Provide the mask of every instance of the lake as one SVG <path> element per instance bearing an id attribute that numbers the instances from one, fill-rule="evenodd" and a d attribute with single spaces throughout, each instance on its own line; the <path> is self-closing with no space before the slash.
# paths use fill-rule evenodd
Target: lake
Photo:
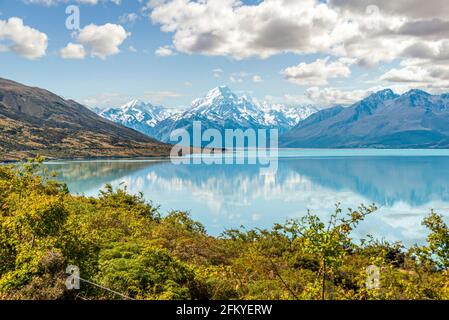
<path id="1" fill-rule="evenodd" d="M 269 175 L 261 174 L 259 165 L 207 165 L 203 164 L 176 165 L 167 160 L 112 160 L 47 162 L 46 166 L 58 173 L 58 179 L 67 183 L 72 193 L 95 197 L 107 182 L 116 187 L 126 185 L 130 193 L 142 192 L 147 200 L 158 206 L 163 214 L 171 210 L 189 210 L 193 218 L 204 224 L 211 235 L 219 235 L 223 230 L 243 226 L 247 228 L 269 228 L 275 223 L 283 223 L 286 219 L 302 217 L 309 210 L 325 219 L 333 212 L 336 203 L 341 203 L 342 208 L 355 208 L 360 204 L 377 204 L 379 210 L 363 222 L 354 234 L 358 239 L 368 234 L 391 241 L 400 240 L 408 246 L 425 241 L 426 231 L 421 224 L 422 219 L 434 209 L 445 217 L 449 216 L 449 150 L 292 150 L 279 150 L 277 173 Z"/>

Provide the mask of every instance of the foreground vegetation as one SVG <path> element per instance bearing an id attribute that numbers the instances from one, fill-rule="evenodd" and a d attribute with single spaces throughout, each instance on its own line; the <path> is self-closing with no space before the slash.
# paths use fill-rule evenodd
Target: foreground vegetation
<path id="1" fill-rule="evenodd" d="M 162 217 L 155 206 L 144 201 L 142 195 L 130 195 L 123 189 L 114 190 L 107 185 L 98 198 L 71 195 L 66 186 L 53 180 L 48 172 L 43 173 L 38 160 L 19 165 L 0 166 L 0 299 L 122 299 L 128 297 L 134 299 L 449 299 L 449 229 L 440 216 L 432 212 L 422 223 L 429 229 L 428 244 L 405 249 L 400 243 L 379 242 L 371 238 L 355 243 L 350 235 L 359 222 L 377 209 L 373 205 L 343 212 L 338 206 L 328 222 L 322 222 L 316 215 L 308 214 L 303 218 L 276 225 L 270 230 L 227 230 L 219 237 L 209 236 L 201 224 L 192 220 L 187 213 L 176 211 Z M 81 281 L 81 290 L 67 290 L 65 270 L 68 265 L 79 266 L 81 278 L 97 284 L 103 288 Z M 379 286 L 368 285 L 372 280 L 366 270 L 369 265 L 379 266 Z M 125 296 L 103 289 L 108 288 Z"/>

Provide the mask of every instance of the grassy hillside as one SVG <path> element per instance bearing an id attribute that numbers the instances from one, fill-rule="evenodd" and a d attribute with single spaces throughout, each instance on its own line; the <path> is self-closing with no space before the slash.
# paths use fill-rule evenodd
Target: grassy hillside
<path id="1" fill-rule="evenodd" d="M 8 80 L 0 79 L 0 161 L 17 160 L 42 155 L 48 158 L 73 158 L 106 157 L 164 156 L 169 155 L 170 147 L 133 130 L 116 124 L 100 117 L 85 107 L 71 100 L 66 100 L 44 89 L 30 87 Z"/>

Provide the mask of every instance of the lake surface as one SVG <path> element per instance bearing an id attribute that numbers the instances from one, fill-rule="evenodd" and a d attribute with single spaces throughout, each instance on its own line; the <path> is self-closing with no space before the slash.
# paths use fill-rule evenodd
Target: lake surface
<path id="1" fill-rule="evenodd" d="M 421 224 L 422 219 L 434 209 L 445 217 L 449 217 L 449 150 L 283 150 L 279 152 L 277 173 L 269 175 L 261 174 L 260 165 L 207 165 L 203 164 L 175 165 L 166 160 L 126 160 L 70 161 L 50 162 L 45 165 L 59 174 L 59 179 L 67 183 L 72 193 L 96 196 L 107 182 L 116 187 L 125 185 L 131 193 L 143 192 L 145 198 L 160 206 L 162 214 L 172 210 L 189 210 L 193 218 L 204 224 L 210 234 L 217 235 L 227 228 L 237 228 L 243 225 L 248 228 L 268 228 L 289 218 L 299 218 L 310 210 L 323 218 L 329 217 L 338 202 L 344 208 L 355 208 L 362 203 L 367 204 L 376 203 L 380 209 L 360 225 L 354 235 L 359 238 L 368 234 L 391 241 L 399 240 L 408 245 L 424 242 L 427 233 Z"/>

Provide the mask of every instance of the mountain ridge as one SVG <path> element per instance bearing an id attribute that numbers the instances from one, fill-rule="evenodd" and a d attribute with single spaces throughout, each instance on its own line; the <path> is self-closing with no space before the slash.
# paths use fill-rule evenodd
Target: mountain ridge
<path id="1" fill-rule="evenodd" d="M 449 98 L 448 94 L 432 95 L 422 90 L 414 89 L 400 95 L 395 94 L 392 90 L 388 89 L 374 93 L 362 100 L 348 107 L 337 106 L 332 108 L 323 110 L 300 122 L 292 130 L 281 136 L 280 147 L 306 148 L 310 147 L 317 148 L 449 148 Z"/>
<path id="2" fill-rule="evenodd" d="M 108 157 L 161 156 L 169 155 L 170 146 L 150 138 L 136 131 L 119 125 L 101 117 L 87 108 L 73 100 L 67 100 L 45 89 L 27 86 L 11 80 L 0 78 L 0 161 L 13 161 L 40 155 L 50 158 L 85 158 Z"/>
<path id="3" fill-rule="evenodd" d="M 144 121 L 127 121 L 125 116 L 127 107 L 133 100 L 119 108 L 110 108 L 100 113 L 100 115 L 108 119 L 135 129 L 139 131 L 164 142 L 168 142 L 170 137 L 170 133 L 177 129 L 185 129 L 190 132 L 192 128 L 193 121 L 201 121 L 203 129 L 216 129 L 222 131 L 226 128 L 235 129 L 263 129 L 278 128 L 281 132 L 285 132 L 294 126 L 301 120 L 319 110 L 312 106 L 288 106 L 280 104 L 270 104 L 266 101 L 260 102 L 248 96 L 237 96 L 228 86 L 220 86 L 212 89 L 204 96 L 193 100 L 189 109 L 176 112 L 167 112 L 164 117 L 158 119 L 152 115 L 157 107 L 147 104 L 153 109 L 148 112 L 148 117 L 154 120 L 154 125 L 145 124 Z"/>

